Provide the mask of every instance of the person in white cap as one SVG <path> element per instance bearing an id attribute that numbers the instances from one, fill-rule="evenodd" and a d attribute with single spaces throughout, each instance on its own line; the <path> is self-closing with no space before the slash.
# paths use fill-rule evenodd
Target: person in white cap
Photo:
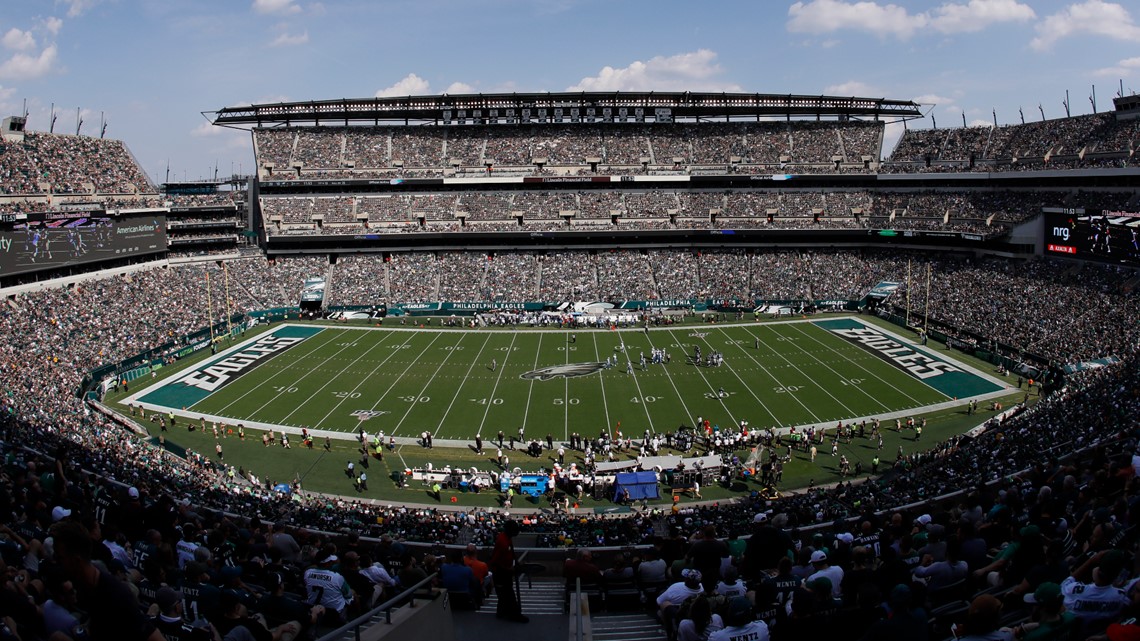
<path id="1" fill-rule="evenodd" d="M 807 583 L 822 577 L 829 579 L 831 582 L 833 597 L 838 598 L 842 597 L 841 585 L 844 574 L 842 567 L 830 565 L 827 553 L 823 550 L 815 550 L 811 556 L 811 564 L 816 571 L 807 578 Z"/>
<path id="2" fill-rule="evenodd" d="M 343 576 L 331 568 L 338 559 L 334 549 L 330 547 L 321 553 L 317 566 L 311 567 L 304 572 L 303 579 L 308 595 L 308 603 L 324 606 L 326 623 L 340 625 L 345 622 L 345 613 L 349 604 L 353 599 L 353 593 Z"/>

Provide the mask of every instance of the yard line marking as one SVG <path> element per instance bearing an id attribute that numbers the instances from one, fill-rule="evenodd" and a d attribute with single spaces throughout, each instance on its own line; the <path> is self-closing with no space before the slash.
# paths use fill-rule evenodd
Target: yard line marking
<path id="1" fill-rule="evenodd" d="M 403 377 L 413 365 L 417 363 L 419 359 L 432 346 L 442 333 L 433 333 L 433 338 L 414 359 L 411 360 L 400 375 L 394 378 L 393 381 L 384 392 L 369 409 L 374 410 L 386 398 L 388 394 Z M 460 335 L 460 343 L 463 337 L 467 334 L 464 333 Z M 396 432 L 393 429 L 393 434 Z"/>
<path id="2" fill-rule="evenodd" d="M 844 354 L 835 349 L 830 350 L 841 358 L 861 369 L 890 387 L 895 391 L 900 393 L 918 404 L 918 400 L 901 390 L 896 386 L 892 385 L 874 373 L 860 365 L 852 359 L 847 358 Z M 825 361 L 817 357 L 812 353 L 798 345 L 795 346 L 814 360 L 828 369 L 840 379 L 846 379 L 841 375 Z M 857 385 L 849 385 L 879 405 L 886 411 L 891 411 L 891 408 L 874 396 Z M 816 337 L 805 331 L 798 326 L 792 325 L 791 327 L 808 338 L 826 347 L 830 347 Z"/>
<path id="3" fill-rule="evenodd" d="M 637 389 L 639 403 L 645 411 L 651 432 L 656 433 L 651 414 L 648 405 L 645 401 L 645 397 L 642 391 L 637 375 L 637 368 L 630 367 L 635 385 Z M 625 355 L 628 363 L 631 363 L 632 359 L 625 347 L 624 339 L 621 339 L 622 351 Z M 610 428 L 607 425 L 607 430 Z"/>
<path id="4" fill-rule="evenodd" d="M 535 379 L 531 378 L 529 382 L 527 402 L 524 411 L 523 426 L 526 430 L 527 419 L 529 412 Z M 541 346 L 544 334 L 540 334 L 537 348 L 535 354 L 535 361 L 532 367 L 532 371 L 538 369 L 538 364 L 541 351 Z"/>
<path id="5" fill-rule="evenodd" d="M 395 348 L 389 355 L 382 360 L 366 375 L 360 376 L 360 381 L 351 391 L 349 395 L 357 390 L 369 380 L 373 375 L 400 351 Z M 346 401 L 350 399 L 348 395 L 335 405 L 329 411 L 322 419 L 312 426 L 315 429 L 319 428 L 332 414 L 336 410 Z M 364 353 L 366 354 L 373 349 L 380 346 L 384 341 L 382 340 Z M 401 344 L 406 344 L 415 335 L 409 334 L 407 339 Z M 353 372 L 346 368 L 341 374 Z M 385 338 L 392 336 L 394 334 L 388 334 Z"/>
<path id="6" fill-rule="evenodd" d="M 606 417 L 606 426 L 612 424 L 611 418 L 608 409 L 608 403 L 606 393 L 606 387 L 603 374 L 606 370 L 604 369 L 598 372 L 598 378 L 602 394 L 603 404 Z M 600 363 L 600 353 L 597 341 L 597 333 L 592 333 L 596 356 L 596 360 Z"/>
<path id="7" fill-rule="evenodd" d="M 689 408 L 678 388 L 673 378 L 664 362 L 660 365 L 674 390 L 686 413 L 691 421 L 695 422 L 695 416 Z M 650 345 L 651 349 L 655 349 L 654 343 L 648 337 L 653 335 L 647 333 L 647 339 Z"/>
<path id="8" fill-rule="evenodd" d="M 739 422 L 728 408 L 723 397 L 719 394 L 717 389 L 714 389 L 702 370 L 702 368 L 699 364 L 695 364 L 694 367 L 710 390 L 716 397 L 722 408 L 728 415 L 734 427 L 739 426 Z M 680 344 L 680 340 L 676 338 L 675 334 L 676 330 L 670 330 L 670 335 Z M 698 338 L 706 343 L 711 350 L 712 346 L 706 338 Z M 742 379 L 737 375 L 738 380 Z M 685 357 L 687 362 L 687 354 Z"/>
<path id="9" fill-rule="evenodd" d="M 424 396 L 424 394 L 429 388 L 436 377 L 453 354 L 459 350 L 450 350 L 420 391 L 416 396 L 416 399 L 412 401 L 401 419 L 392 430 L 393 436 L 399 429 L 415 407 L 419 398 Z M 459 341 L 455 343 L 456 346 L 460 344 L 464 338 L 469 334 L 461 332 Z M 422 357 L 424 352 L 420 352 Z"/>
<path id="10" fill-rule="evenodd" d="M 779 425 L 780 421 L 768 406 L 753 389 L 754 386 L 749 384 L 743 380 L 735 368 L 733 368 L 726 360 L 726 365 L 736 378 L 740 381 L 743 386 L 769 415 L 773 420 L 774 424 Z M 699 372 L 700 367 L 699 364 L 697 367 Z M 740 347 L 739 343 L 735 344 Z"/>
<path id="11" fill-rule="evenodd" d="M 833 400 L 837 402 L 847 413 L 847 417 L 852 417 L 857 414 L 849 407 L 828 391 L 827 388 L 808 375 L 797 365 L 781 353 L 771 348 L 767 342 L 757 334 L 748 331 L 747 333 L 772 353 L 778 356 L 798 372 L 813 385 L 822 391 Z M 819 417 L 809 409 L 809 411 L 816 422 L 820 422 Z"/>
<path id="12" fill-rule="evenodd" d="M 569 394 L 568 390 L 569 384 L 569 377 L 564 377 L 564 396 L 563 400 L 564 410 L 564 440 L 568 440 L 569 436 Z M 566 357 L 566 363 L 568 366 L 570 359 L 570 350 L 565 338 L 565 334 L 563 334 L 562 342 Z"/>
<path id="13" fill-rule="evenodd" d="M 920 401 L 892 385 L 865 367 L 856 363 L 857 366 L 861 369 L 890 387 L 901 393 L 919 406 L 924 405 Z M 825 347 L 834 352 L 838 352 L 838 350 L 809 335 L 801 330 L 797 330 L 800 331 Z M 944 396 L 946 395 L 924 381 L 919 381 L 924 385 Z M 865 350 L 859 349 L 863 354 L 867 354 Z M 881 362 L 876 359 L 874 360 Z"/>
<path id="14" fill-rule="evenodd" d="M 764 348 L 776 355 L 784 359 L 784 363 L 788 364 L 787 366 L 795 368 L 795 370 L 801 374 L 816 387 L 821 389 L 834 400 L 838 401 L 839 405 L 844 405 L 848 414 L 853 415 L 849 407 L 841 403 L 838 398 L 831 396 L 831 393 L 826 390 L 822 386 L 809 376 L 802 370 L 781 354 L 768 345 L 768 343 L 758 335 L 753 333 L 749 329 L 743 332 L 746 332 L 755 341 L 763 344 Z M 772 376 L 772 380 L 776 382 L 777 386 L 783 388 L 787 386 L 769 372 L 767 367 L 766 367 L 756 359 L 756 357 L 751 355 L 747 349 L 741 348 L 741 351 L 745 354 L 755 363 L 770 376 Z M 820 416 L 813 412 L 811 407 L 808 407 L 806 403 L 802 400 L 800 400 L 799 396 L 789 391 L 787 396 L 793 397 L 800 406 L 807 410 L 807 414 L 811 414 L 816 423 L 820 423 Z"/>
<path id="15" fill-rule="evenodd" d="M 308 403 L 315 398 L 345 372 L 347 368 L 342 368 L 329 373 L 334 375 L 328 377 L 325 383 L 316 390 L 300 403 L 295 405 L 293 410 L 279 421 L 288 425 L 286 421 Z M 366 350 L 349 363 L 349 368 L 353 365 L 369 352 L 377 347 L 385 341 L 382 339 Z M 356 342 L 352 342 L 349 346 L 355 346 Z M 348 399 L 342 399 L 341 402 Z"/>
<path id="16" fill-rule="evenodd" d="M 458 397 L 469 378 L 472 370 L 477 362 L 481 362 L 481 356 L 490 338 L 490 334 L 485 334 L 485 339 L 477 355 L 471 362 L 466 373 L 462 378 L 461 384 L 457 389 L 437 427 L 433 434 L 433 438 L 437 436 Z M 481 435 L 481 430 L 477 433 Z"/>
<path id="17" fill-rule="evenodd" d="M 510 357 L 514 350 L 512 349 L 517 338 L 517 334 L 514 334 L 506 352 L 503 365 L 499 369 L 498 373 L 485 409 L 484 414 L 477 431 L 480 435 L 484 427 L 487 416 L 493 404 L 498 385 L 505 370 L 509 362 Z"/>
<path id="18" fill-rule="evenodd" d="M 226 410 L 243 399 L 247 396 L 261 389 L 276 378 L 286 372 L 291 371 L 289 367 L 282 366 L 280 371 L 265 380 L 218 410 L 214 413 L 221 415 Z M 314 346 L 299 358 L 303 358 L 316 352 L 329 344 L 344 334 L 345 330 L 334 330 L 329 332 L 329 338 L 323 343 Z M 210 398 L 210 395 L 201 400 L 186 409 L 191 410 L 197 405 Z M 266 364 L 272 363 L 274 359 L 266 362 Z M 283 353 L 278 356 L 286 355 Z"/>

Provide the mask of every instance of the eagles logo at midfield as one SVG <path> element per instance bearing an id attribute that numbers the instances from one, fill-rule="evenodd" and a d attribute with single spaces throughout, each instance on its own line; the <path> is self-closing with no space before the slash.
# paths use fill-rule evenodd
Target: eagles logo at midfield
<path id="1" fill-rule="evenodd" d="M 605 363 L 601 362 L 585 362 L 551 366 L 523 373 L 519 377 L 524 379 L 545 381 L 555 378 L 568 378 L 585 376 L 605 369 Z"/>

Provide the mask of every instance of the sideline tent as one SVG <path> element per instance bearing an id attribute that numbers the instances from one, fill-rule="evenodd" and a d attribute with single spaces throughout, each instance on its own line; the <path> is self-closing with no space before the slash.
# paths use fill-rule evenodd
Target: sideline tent
<path id="1" fill-rule="evenodd" d="M 613 500 L 617 501 L 622 497 L 625 490 L 629 491 L 630 500 L 655 499 L 659 498 L 656 473 L 652 472 L 632 472 L 630 473 L 617 473 L 615 479 Z"/>

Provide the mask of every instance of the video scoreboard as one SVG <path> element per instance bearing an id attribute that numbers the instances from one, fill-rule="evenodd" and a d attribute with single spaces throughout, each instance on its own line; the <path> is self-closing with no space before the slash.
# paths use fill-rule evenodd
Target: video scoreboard
<path id="1" fill-rule="evenodd" d="M 1130 212 L 1091 210 L 1072 210 L 1067 212 L 1045 212 L 1044 248 L 1046 255 L 1058 256 L 1140 266 L 1140 212 Z"/>
<path id="2" fill-rule="evenodd" d="M 45 270 L 52 270 L 75 265 L 160 252 L 167 250 L 166 216 L 164 211 L 111 216 L 103 210 L 73 211 L 4 215 L 0 220 L 0 277 Z"/>

